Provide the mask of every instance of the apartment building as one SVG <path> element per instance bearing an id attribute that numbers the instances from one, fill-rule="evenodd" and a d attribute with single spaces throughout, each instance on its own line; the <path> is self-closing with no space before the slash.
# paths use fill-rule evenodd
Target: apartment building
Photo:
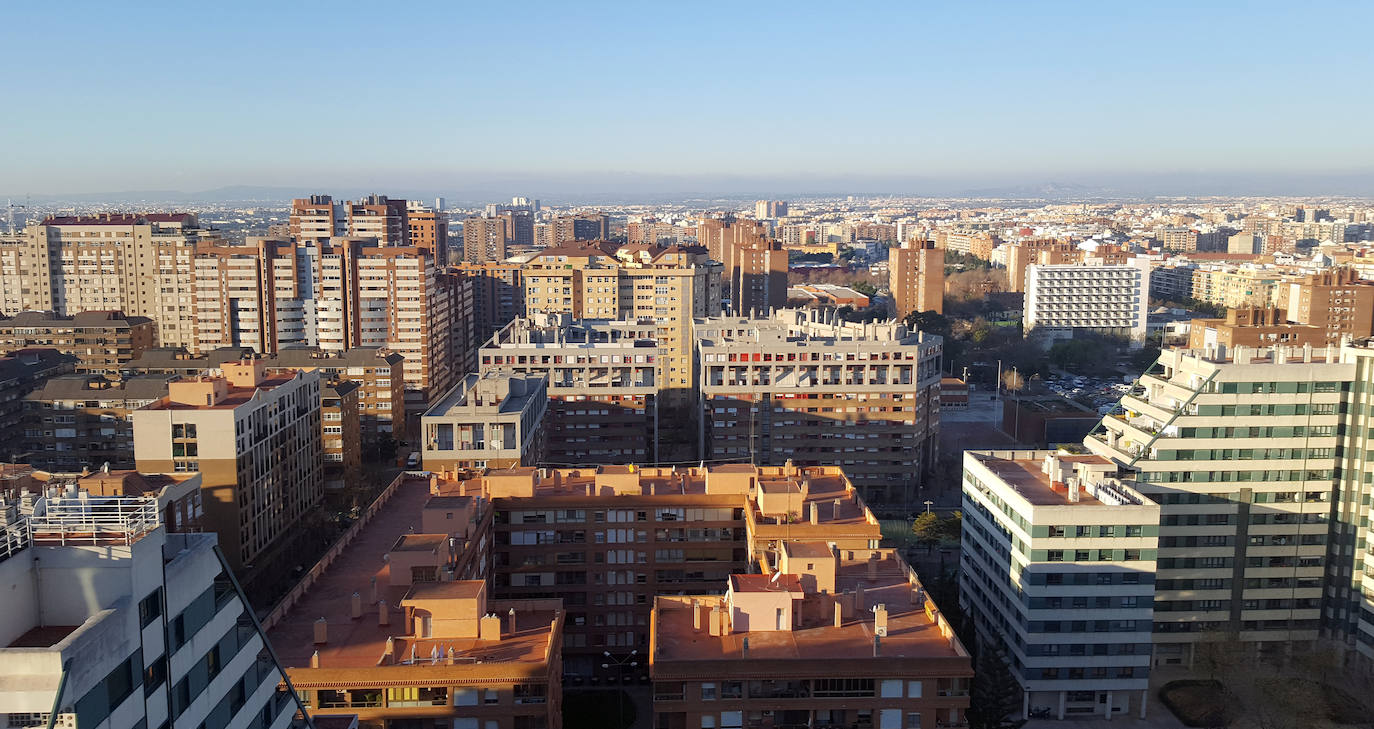
<path id="1" fill-rule="evenodd" d="M 30 392 L 43 386 L 49 378 L 72 373 L 76 360 L 74 356 L 64 354 L 52 349 L 25 349 L 0 357 L 0 443 L 6 444 L 0 453 L 14 461 L 19 459 L 14 457 L 25 442 L 24 409 L 24 399 Z"/>
<path id="2" fill-rule="evenodd" d="M 779 242 L 769 239 L 727 248 L 729 262 L 725 269 L 728 285 L 728 310 L 742 314 L 764 315 L 787 306 L 788 271 L 788 253 Z"/>
<path id="3" fill-rule="evenodd" d="M 1102 456 L 1050 451 L 964 451 L 962 493 L 963 532 L 959 575 L 961 604 L 976 626 L 984 650 L 995 651 L 1006 660 L 1023 693 L 1022 719 L 1046 710 L 1058 718 L 1099 714 L 1106 717 L 1134 712 L 1144 719 L 1148 698 L 1154 612 L 1156 561 L 1160 553 L 1160 505 L 1116 477 L 1118 464 Z"/>
<path id="4" fill-rule="evenodd" d="M 936 248 L 933 241 L 909 241 L 898 247 L 889 248 L 888 261 L 889 285 L 894 308 L 892 315 L 898 319 L 904 319 L 909 313 L 931 311 L 938 314 L 943 312 L 944 278 L 944 251 Z"/>
<path id="5" fill-rule="evenodd" d="M 562 643 L 565 613 L 558 597 L 536 600 L 497 600 L 488 585 L 493 507 L 481 497 L 432 495 L 429 480 L 400 478 L 374 517 L 290 608 L 270 617 L 269 635 L 310 714 L 356 713 L 358 726 L 373 729 L 402 725 L 441 725 L 461 729 L 557 729 L 561 724 Z"/>
<path id="6" fill-rule="evenodd" d="M 526 310 L 552 314 L 565 313 L 577 319 L 657 320 L 655 338 L 659 345 L 657 381 L 661 391 L 663 407 L 684 410 L 692 402 L 693 370 L 690 328 L 693 318 L 716 315 L 720 310 L 722 297 L 721 264 L 711 260 L 700 247 L 628 245 L 603 244 L 577 247 L 563 246 L 538 252 L 525 263 L 522 274 Z"/>
<path id="7" fill-rule="evenodd" d="M 406 358 L 404 408 L 412 420 L 454 381 L 453 361 L 452 283 L 425 248 L 403 245 L 379 245 L 373 238 L 335 238 L 326 243 L 304 244 L 250 238 L 248 245 L 206 248 L 196 257 L 200 339 L 192 351 L 203 352 L 220 347 L 249 347 L 266 355 L 291 345 L 302 345 L 340 352 L 356 347 L 379 347 L 402 355 Z"/>
<path id="8" fill-rule="evenodd" d="M 197 243 L 212 236 L 214 231 L 200 228 L 195 215 L 189 213 L 151 214 L 104 214 L 89 216 L 55 216 L 28 225 L 21 234 L 0 247 L 0 275 L 3 279 L 2 313 L 15 314 L 25 309 L 50 310 L 64 316 L 86 311 L 123 311 L 126 315 L 147 317 L 157 322 L 156 341 L 165 346 L 194 346 L 196 317 L 192 259 Z"/>
<path id="9" fill-rule="evenodd" d="M 425 470 L 435 471 L 530 466 L 544 462 L 548 400 L 548 385 L 543 376 L 528 376 L 489 371 L 479 374 L 469 374 L 421 417 L 422 460 Z"/>
<path id="10" fill-rule="evenodd" d="M 334 491 L 354 491 L 360 487 L 362 477 L 361 466 L 362 446 L 359 407 L 360 386 L 351 380 L 333 379 L 321 384 L 321 416 L 324 489 Z"/>
<path id="11" fill-rule="evenodd" d="M 22 438 L 15 447 L 25 462 L 36 467 L 55 472 L 76 472 L 85 469 L 97 470 L 106 464 L 117 469 L 134 468 L 132 412 L 167 395 L 169 382 L 176 379 L 176 375 L 155 375 L 135 376 L 113 380 L 104 375 L 74 374 L 53 377 L 23 397 Z"/>
<path id="12" fill-rule="evenodd" d="M 558 469 L 513 468 L 472 474 L 444 473 L 437 487 L 440 493 L 489 499 L 495 507 L 493 591 L 501 599 L 543 599 L 561 597 L 567 610 L 564 641 L 566 671 L 571 674 L 602 677 L 617 675 L 618 667 L 603 667 L 605 651 L 624 659 L 633 650 L 643 655 L 649 648 L 650 614 L 656 594 L 702 594 L 722 590 L 731 574 L 740 573 L 780 542 L 791 540 L 830 541 L 845 549 L 875 549 L 881 537 L 877 521 L 839 468 L 726 464 L 692 468 L 641 468 L 632 465 Z"/>
<path id="13" fill-rule="evenodd" d="M 731 574 L 724 595 L 659 595 L 654 600 L 652 641 L 647 654 L 653 678 L 654 726 L 663 728 L 866 727 L 897 729 L 927 729 L 965 725 L 973 672 L 969 655 L 908 565 L 892 550 L 842 550 L 823 542 L 796 541 L 782 544 L 779 560 L 761 574 Z"/>
<path id="14" fill-rule="evenodd" d="M 78 483 L 50 483 L 43 495 L 0 500 L 8 535 L 0 555 L 0 583 L 6 586 L 6 607 L 0 635 L 0 685 L 6 686 L 0 722 L 11 727 L 67 726 L 118 729 L 163 726 L 173 729 L 286 729 L 301 706 L 288 687 L 282 687 L 284 674 L 259 630 L 248 603 L 218 551 L 212 534 L 170 533 L 159 503 L 164 494 L 102 495 L 85 490 Z"/>
<path id="15" fill-rule="evenodd" d="M 1017 239 L 1006 245 L 1006 263 L 1009 291 L 1025 293 L 1026 289 L 1026 275 L 1028 267 L 1033 264 L 1049 265 L 1075 264 L 1082 261 L 1084 252 L 1071 243 L 1051 238 L 1036 238 L 1032 239 Z"/>
<path id="16" fill-rule="evenodd" d="M 134 454 L 138 470 L 156 472 L 201 472 L 206 528 L 218 533 L 223 550 L 235 571 L 274 559 L 303 522 L 316 516 L 315 508 L 322 496 L 321 384 L 317 373 L 268 374 L 261 359 L 222 364 L 223 376 L 200 376 L 171 381 L 168 396 L 133 412 Z"/>
<path id="17" fill-rule="evenodd" d="M 789 206 L 787 201 L 760 200 L 755 203 L 755 217 L 761 220 L 787 217 L 789 213 Z"/>
<path id="18" fill-rule="evenodd" d="M 1374 671 L 1374 524 L 1371 520 L 1371 503 L 1374 499 L 1374 401 L 1374 341 L 1366 340 L 1358 343 L 1346 342 L 1341 351 L 1342 361 L 1354 368 L 1353 380 L 1343 399 L 1339 442 L 1336 459 L 1336 482 L 1333 494 L 1331 527 L 1327 557 L 1328 563 L 1323 620 L 1324 634 L 1359 656 L 1366 671 Z"/>
<path id="19" fill-rule="evenodd" d="M 1201 350 L 1166 350 L 1120 402 L 1120 411 L 1107 417 L 1084 441 L 1089 450 L 1112 460 L 1132 487 L 1161 506 L 1154 618 L 1154 664 L 1193 663 L 1196 643 L 1210 632 L 1226 631 L 1266 655 L 1309 646 L 1319 635 L 1329 539 L 1335 493 L 1336 450 L 1340 443 L 1342 402 L 1357 365 L 1343 361 L 1339 348 L 1217 348 Z"/>
<path id="20" fill-rule="evenodd" d="M 1325 346 L 1330 342 L 1327 331 L 1321 327 L 1288 323 L 1284 309 L 1269 307 L 1247 307 L 1227 310 L 1225 318 L 1194 319 L 1190 322 L 1188 348 L 1198 350 L 1223 346 L 1229 349 L 1239 346 L 1252 347 L 1265 347 L 1277 344 L 1292 346 Z"/>
<path id="21" fill-rule="evenodd" d="M 471 264 L 479 264 L 490 261 L 504 261 L 507 256 L 507 247 L 513 243 L 513 235 L 506 217 L 468 217 L 463 222 L 463 240 L 464 262 Z"/>
<path id="22" fill-rule="evenodd" d="M 536 240 L 536 247 L 556 246 L 567 241 L 591 241 L 608 240 L 610 236 L 610 216 L 603 213 L 576 213 L 578 214 L 556 216 L 547 224 L 549 228 L 547 245 L 541 246 Z"/>
<path id="23" fill-rule="evenodd" d="M 1037 330 L 1047 333 L 1071 336 L 1074 331 L 1086 331 L 1122 337 L 1139 346 L 1146 337 L 1150 271 L 1147 261 L 1137 259 L 1125 265 L 1031 265 L 1027 267 L 1025 325 L 1028 331 Z"/>
<path id="24" fill-rule="evenodd" d="M 156 323 L 147 317 L 125 316 L 119 311 L 90 311 L 64 317 L 49 312 L 25 311 L 10 317 L 0 317 L 0 354 L 27 348 L 50 348 L 77 358 L 76 369 L 81 372 L 104 373 L 117 373 L 127 361 L 138 357 L 144 350 L 156 346 Z"/>
<path id="25" fill-rule="evenodd" d="M 489 261 L 477 264 L 470 264 L 465 261 L 450 267 L 449 271 L 456 278 L 470 283 L 472 290 L 472 303 L 470 313 L 459 307 L 454 307 L 455 319 L 470 320 L 472 349 L 479 347 L 504 326 L 525 312 L 523 277 L 524 262 L 514 261 Z"/>
<path id="26" fill-rule="evenodd" d="M 545 448 L 544 462 L 553 466 L 655 462 L 658 456 L 657 363 L 656 321 L 572 320 L 568 315 L 546 316 L 516 319 L 497 333 L 478 354 L 480 374 L 497 373 L 525 376 L 543 376 L 547 382 L 548 403 L 544 426 Z"/>
<path id="27" fill-rule="evenodd" d="M 1195 252 L 1199 250 L 1199 231 L 1185 226 L 1169 226 L 1159 230 L 1157 234 L 1161 249 L 1166 252 Z"/>
<path id="28" fill-rule="evenodd" d="M 1295 322 L 1323 328 L 1330 342 L 1338 342 L 1345 336 L 1361 339 L 1374 336 L 1374 282 L 1361 279 L 1357 271 L 1347 266 L 1306 275 L 1297 281 L 1281 285 L 1276 296 L 1280 301 L 1286 301 L 1290 319 Z"/>
<path id="29" fill-rule="evenodd" d="M 900 322 L 857 324 L 840 321 L 833 312 L 784 309 L 769 319 L 714 318 L 695 321 L 700 458 L 778 465 L 787 462 L 841 465 L 869 502 L 887 508 L 909 507 L 926 470 L 934 463 L 938 451 L 939 395 L 942 343 L 939 337 L 910 331 Z"/>
<path id="30" fill-rule="evenodd" d="M 992 251 L 1001 241 L 989 231 L 969 230 L 937 230 L 934 235 L 937 248 L 965 254 L 984 260 L 991 260 Z"/>

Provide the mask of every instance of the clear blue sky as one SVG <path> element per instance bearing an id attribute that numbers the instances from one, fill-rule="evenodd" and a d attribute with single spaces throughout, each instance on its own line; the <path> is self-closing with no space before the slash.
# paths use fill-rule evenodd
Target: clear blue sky
<path id="1" fill-rule="evenodd" d="M 626 2 L 427 3 L 423 2 L 7 3 L 0 32 L 5 65 L 0 194 L 143 189 L 195 190 L 224 185 L 370 184 L 412 187 L 504 174 L 555 177 L 610 172 L 663 176 L 821 176 L 861 179 L 911 176 L 989 181 L 1184 172 L 1263 174 L 1374 171 L 1373 3 L 1246 3 L 1199 9 L 1186 2 L 1094 2 L 708 3 Z"/>

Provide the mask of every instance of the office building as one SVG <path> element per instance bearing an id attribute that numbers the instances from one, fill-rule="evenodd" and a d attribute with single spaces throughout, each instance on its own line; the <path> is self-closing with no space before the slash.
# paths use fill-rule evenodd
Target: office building
<path id="1" fill-rule="evenodd" d="M 657 350 L 655 321 L 572 320 L 567 315 L 537 316 L 513 320 L 492 338 L 479 352 L 480 374 L 497 373 L 525 376 L 543 376 L 547 381 L 548 406 L 545 416 L 545 463 L 561 466 L 589 464 L 647 463 L 657 461 Z"/>
<path id="2" fill-rule="evenodd" d="M 83 469 L 97 470 L 106 464 L 117 469 L 134 468 L 133 427 L 129 417 L 132 412 L 165 396 L 175 375 L 144 375 L 111 380 L 106 375 L 72 374 L 52 377 L 23 398 L 22 439 L 11 446 L 24 462 L 39 468 L 56 472 L 77 472 Z"/>
<path id="3" fill-rule="evenodd" d="M 654 601 L 652 641 L 647 654 L 653 680 L 655 727 L 866 727 L 894 729 L 927 729 L 965 725 L 973 670 L 970 657 L 909 566 L 892 550 L 847 550 L 819 541 L 783 542 L 777 558 L 763 574 L 730 574 L 724 595 L 658 595 Z"/>
<path id="4" fill-rule="evenodd" d="M 1071 335 L 1076 331 L 1094 332 L 1123 338 L 1139 346 L 1146 336 L 1150 271 L 1147 263 L 1140 258 L 1123 265 L 1030 265 L 1027 269 L 1025 324 L 1027 331 L 1036 330 L 1053 335 Z"/>
<path id="5" fill-rule="evenodd" d="M 23 349 L 0 357 L 0 445 L 0 454 L 16 462 L 15 456 L 23 449 L 26 438 L 24 422 L 25 398 L 30 392 L 40 388 L 51 378 L 72 372 L 77 358 L 51 349 Z"/>
<path id="6" fill-rule="evenodd" d="M 3 314 L 14 314 L 26 309 L 52 311 L 65 316 L 87 311 L 120 311 L 129 316 L 148 317 L 157 323 L 156 341 L 163 346 L 195 346 L 196 322 L 193 257 L 197 244 L 213 236 L 213 231 L 199 227 L 196 215 L 188 213 L 153 214 L 149 213 L 51 217 L 29 224 L 20 236 L 0 248 L 0 276 L 4 276 Z"/>
<path id="7" fill-rule="evenodd" d="M 902 319 L 914 312 L 934 312 L 938 314 L 943 312 L 944 278 L 944 251 L 938 249 L 932 241 L 908 241 L 900 246 L 890 248 L 888 260 L 889 287 L 894 307 L 892 314 L 895 318 Z"/>
<path id="8" fill-rule="evenodd" d="M 96 373 L 116 373 L 130 360 L 138 357 L 144 350 L 155 346 L 156 322 L 146 317 L 127 317 L 116 311 L 90 311 L 64 317 L 47 312 L 25 311 L 10 317 L 0 317 L 0 354 L 28 348 L 50 348 L 77 358 L 77 371 Z"/>
<path id="9" fill-rule="evenodd" d="M 542 376 L 522 376 L 489 371 L 481 374 L 469 374 L 427 411 L 421 417 L 422 456 L 424 468 L 431 471 L 453 471 L 465 469 L 502 468 L 537 465 L 544 461 L 548 385 Z"/>
<path id="10" fill-rule="evenodd" d="M 1118 464 L 1101 456 L 1047 451 L 969 451 L 964 451 L 962 497 L 963 530 L 959 575 L 961 604 L 974 623 L 983 649 L 1003 656 L 1023 693 L 1022 719 L 1045 709 L 1058 718 L 1135 713 L 1144 719 L 1148 700 L 1156 558 L 1171 550 L 1160 550 L 1160 505 L 1116 477 Z"/>
<path id="11" fill-rule="evenodd" d="M 925 471 L 933 465 L 938 452 L 939 409 L 942 339 L 910 330 L 896 320 L 872 325 L 841 322 L 832 311 L 783 310 L 769 319 L 718 318 L 695 321 L 700 457 L 716 461 L 734 459 L 760 464 L 839 464 L 869 502 L 889 510 L 911 505 Z"/>
<path id="12" fill-rule="evenodd" d="M 201 472 L 206 529 L 218 532 L 222 549 L 236 571 L 274 559 L 292 541 L 287 536 L 301 533 L 300 524 L 319 515 L 316 508 L 322 496 L 321 393 L 320 377 L 317 373 L 268 374 L 261 359 L 222 364 L 223 376 L 199 376 L 170 382 L 168 396 L 133 412 L 134 454 L 138 469 L 147 472 Z"/>
<path id="13" fill-rule="evenodd" d="M 168 491 L 195 486 L 183 481 L 153 494 L 101 495 L 82 488 L 82 481 L 53 483 L 35 499 L 30 493 L 0 501 L 7 527 L 4 550 L 0 550 L 0 584 L 5 585 L 5 615 L 0 632 L 0 685 L 5 687 L 0 719 L 9 727 L 55 726 L 124 729 L 158 726 L 179 729 L 242 727 L 249 729 L 287 729 L 300 706 L 289 689 L 282 687 L 283 673 L 259 630 L 247 601 L 217 551 L 213 534 L 169 533 L 169 522 L 158 507 Z"/>

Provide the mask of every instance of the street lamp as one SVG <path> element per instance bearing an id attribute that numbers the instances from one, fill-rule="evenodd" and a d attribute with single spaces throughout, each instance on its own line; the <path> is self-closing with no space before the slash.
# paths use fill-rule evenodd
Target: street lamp
<path id="1" fill-rule="evenodd" d="M 606 661 L 601 664 L 602 669 L 609 669 L 613 666 L 617 667 L 623 680 L 625 668 L 637 668 L 638 662 L 634 659 L 637 655 L 637 649 L 633 649 L 625 658 L 616 659 L 609 651 L 602 651 Z M 622 689 L 617 689 L 617 697 L 619 721 L 619 729 L 625 729 L 625 725 L 623 713 L 623 702 L 626 692 Z"/>

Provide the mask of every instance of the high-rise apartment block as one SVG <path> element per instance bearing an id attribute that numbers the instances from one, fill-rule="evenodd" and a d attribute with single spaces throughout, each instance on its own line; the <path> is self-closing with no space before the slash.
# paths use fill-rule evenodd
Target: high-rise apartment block
<path id="1" fill-rule="evenodd" d="M 652 246 L 603 244 L 599 246 L 566 246 L 540 251 L 523 266 L 524 301 L 528 312 L 565 313 L 576 319 L 657 320 L 658 364 L 657 381 L 666 407 L 684 408 L 690 403 L 693 371 L 690 328 L 693 318 L 717 315 L 721 305 L 721 266 L 698 247 L 674 246 L 666 249 Z"/>
<path id="2" fill-rule="evenodd" d="M 274 353 L 289 345 L 315 346 L 330 352 L 343 352 L 355 347 L 381 347 L 406 357 L 404 410 L 413 418 L 452 383 L 452 282 L 424 248 L 405 245 L 378 245 L 372 238 L 337 238 L 322 243 L 301 243 L 250 238 L 247 245 L 202 247 L 196 258 L 199 341 L 194 351 L 204 352 L 221 347 L 249 347 L 261 353 Z"/>
<path id="3" fill-rule="evenodd" d="M 911 503 L 924 472 L 934 464 L 938 452 L 939 402 L 942 344 L 940 337 L 910 331 L 900 322 L 858 324 L 839 321 L 832 312 L 784 310 L 767 319 L 720 318 L 696 320 L 695 329 L 701 457 L 712 460 L 735 459 L 776 466 L 784 463 L 840 465 L 869 502 L 892 508 Z"/>
<path id="4" fill-rule="evenodd" d="M 464 261 L 471 264 L 478 264 L 489 261 L 504 261 L 507 256 L 507 246 L 513 242 L 508 220 L 502 217 L 469 217 L 463 221 L 463 241 Z"/>
<path id="5" fill-rule="evenodd" d="M 697 236 L 701 245 L 705 246 L 711 259 L 723 263 L 723 298 L 730 303 L 730 310 L 742 314 L 752 312 L 766 316 L 771 310 L 785 307 L 788 269 L 787 250 L 769 235 L 768 225 L 760 221 L 737 219 L 728 216 L 723 218 L 703 218 L 698 221 Z"/>
<path id="6" fill-rule="evenodd" d="M 24 310 L 50 310 L 64 316 L 86 311 L 121 311 L 128 315 L 147 317 L 157 322 L 157 343 L 167 346 L 193 346 L 196 339 L 196 310 L 192 258 L 198 243 L 210 236 L 211 231 L 200 228 L 194 213 L 164 214 L 105 214 L 90 216 L 59 216 L 32 223 L 0 247 L 1 313 L 14 314 Z"/>
<path id="7" fill-rule="evenodd" d="M 657 323 L 652 320 L 630 321 L 576 320 L 564 315 L 516 319 L 495 335 L 478 353 L 480 372 L 545 376 L 549 401 L 544 430 L 546 463 L 561 466 L 592 464 L 642 463 L 657 461 Z"/>
<path id="8" fill-rule="evenodd" d="M 1199 231 L 1183 226 L 1169 226 L 1159 230 L 1157 235 L 1162 251 L 1180 253 L 1195 252 L 1199 250 Z"/>
<path id="9" fill-rule="evenodd" d="M 762 220 L 773 219 L 787 217 L 788 213 L 788 203 L 785 201 L 762 200 L 755 202 L 755 218 Z"/>
<path id="10" fill-rule="evenodd" d="M 1025 312 L 1026 329 L 1071 334 L 1075 331 L 1089 331 L 1121 337 L 1139 345 L 1146 336 L 1150 271 L 1147 261 L 1136 259 L 1125 265 L 1030 265 L 1027 269 Z"/>
<path id="11" fill-rule="evenodd" d="M 321 383 L 317 373 L 268 374 L 261 359 L 222 364 L 223 376 L 201 376 L 170 382 L 168 396 L 133 412 L 134 452 L 138 470 L 152 472 L 201 472 L 206 528 L 217 532 L 228 560 L 237 571 L 269 558 L 290 540 L 285 537 L 313 515 L 322 496 Z"/>
<path id="12" fill-rule="evenodd" d="M 471 333 L 468 338 L 471 343 L 470 350 L 479 347 L 497 331 L 525 312 L 523 277 L 523 262 L 509 261 L 491 261 L 475 264 L 464 261 L 448 269 L 458 280 L 471 287 L 471 311 L 455 308 L 455 321 L 462 319 L 470 321 Z"/>
<path id="13" fill-rule="evenodd" d="M 170 521 L 159 509 L 166 493 L 104 495 L 83 489 L 82 481 L 52 485 L 36 499 L 30 495 L 0 500 L 8 537 L 0 556 L 0 584 L 6 585 L 5 617 L 0 632 L 0 685 L 5 686 L 0 718 L 9 727 L 105 727 L 109 729 L 227 727 L 286 729 L 301 706 L 282 684 L 284 674 L 258 629 L 247 600 L 216 551 L 213 534 L 168 533 Z M 180 482 L 171 487 L 194 489 L 194 483 Z"/>
<path id="14" fill-rule="evenodd" d="M 1151 662 L 1156 560 L 1160 555 L 1160 506 L 1117 477 L 1118 465 L 1105 457 L 1042 451 L 965 451 L 963 462 L 963 531 L 959 576 L 962 605 L 975 624 L 984 650 L 996 651 L 1006 662 L 1023 691 L 1022 719 L 1036 709 L 1046 709 L 1059 718 L 1097 713 L 1107 717 L 1134 711 L 1145 717 Z"/>
<path id="15" fill-rule="evenodd" d="M 610 236 L 609 216 L 603 213 L 580 213 L 571 215 L 555 216 L 549 224 L 551 228 L 549 245 L 555 246 L 568 241 L 589 241 L 608 240 Z"/>
<path id="16" fill-rule="evenodd" d="M 1374 336 L 1374 281 L 1362 280 L 1353 268 L 1343 267 L 1307 275 L 1294 282 L 1281 285 L 1276 296 L 1286 305 L 1290 321 L 1320 327 L 1326 332 L 1328 341 L 1339 342 L 1342 337 L 1349 336 L 1358 339 Z"/>
<path id="17" fill-rule="evenodd" d="M 932 311 L 938 314 L 943 312 L 944 276 L 944 251 L 937 248 L 932 241 L 908 241 L 900 246 L 890 248 L 888 261 L 889 287 L 895 309 L 892 313 L 897 318 L 905 318 L 909 313 Z"/>
<path id="18" fill-rule="evenodd" d="M 989 231 L 969 230 L 940 230 L 935 233 L 935 241 L 938 248 L 968 255 L 984 260 L 990 260 L 993 250 L 1001 241 Z"/>
<path id="19" fill-rule="evenodd" d="M 78 371 L 97 373 L 116 373 L 128 362 L 155 345 L 157 324 L 147 317 L 125 316 L 116 311 L 90 311 L 64 317 L 45 312 L 25 311 L 10 317 L 0 316 L 0 354 L 27 348 L 51 348 L 76 357 Z"/>

